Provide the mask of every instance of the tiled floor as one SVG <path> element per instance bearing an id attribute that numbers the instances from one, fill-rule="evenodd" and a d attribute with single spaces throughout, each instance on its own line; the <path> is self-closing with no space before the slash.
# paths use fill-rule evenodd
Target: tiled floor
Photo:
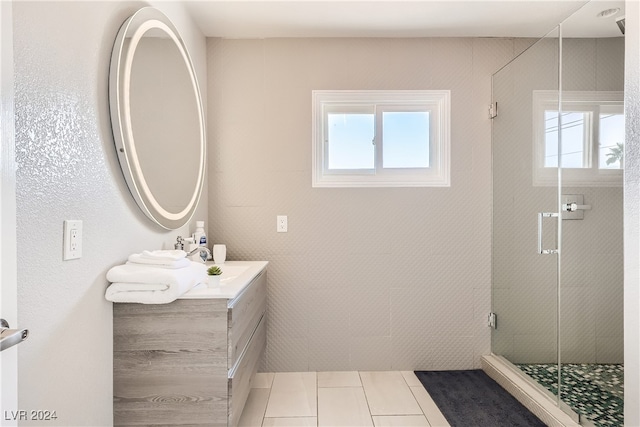
<path id="1" fill-rule="evenodd" d="M 624 377 L 623 364 L 563 364 L 562 369 L 562 382 L 563 388 L 562 399 L 577 412 L 589 418 L 597 427 L 624 426 L 624 398 L 623 381 Z M 552 392 L 557 395 L 558 389 L 558 369 L 556 364 L 519 364 L 518 367 L 525 373 Z"/>
<path id="2" fill-rule="evenodd" d="M 396 426 L 408 427 L 415 426 L 450 426 L 413 372 L 407 371 L 395 372 L 311 372 L 289 373 L 258 373 L 255 379 L 239 423 L 240 427 L 259 426 L 290 426 L 294 427 L 315 426 L 373 426 L 377 427 Z"/>

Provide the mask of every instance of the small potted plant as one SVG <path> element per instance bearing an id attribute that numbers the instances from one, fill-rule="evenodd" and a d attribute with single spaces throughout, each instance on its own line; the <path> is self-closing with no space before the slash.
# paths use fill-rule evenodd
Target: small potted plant
<path id="1" fill-rule="evenodd" d="M 219 286 L 220 284 L 220 276 L 222 273 L 221 269 L 217 266 L 213 265 L 215 266 L 212 266 L 207 269 L 208 279 L 209 286 Z"/>

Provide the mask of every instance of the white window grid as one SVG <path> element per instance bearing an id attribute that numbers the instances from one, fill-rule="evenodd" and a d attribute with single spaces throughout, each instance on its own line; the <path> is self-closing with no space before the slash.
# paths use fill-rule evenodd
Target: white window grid
<path id="1" fill-rule="evenodd" d="M 364 91 L 334 90 L 314 90 L 312 94 L 313 135 L 312 160 L 312 187 L 450 187 L 450 90 L 422 90 L 390 91 L 370 90 Z M 383 160 L 383 151 L 382 130 L 382 113 L 393 111 L 425 111 L 429 113 L 430 122 L 429 131 L 429 168 L 384 168 L 382 164 Z M 328 169 L 327 114 L 336 113 L 374 113 L 376 130 L 373 143 L 375 147 L 375 166 L 371 169 Z"/>

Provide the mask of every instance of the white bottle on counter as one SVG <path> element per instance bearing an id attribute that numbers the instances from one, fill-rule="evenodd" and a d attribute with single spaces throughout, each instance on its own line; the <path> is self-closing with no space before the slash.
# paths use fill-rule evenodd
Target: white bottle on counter
<path id="1" fill-rule="evenodd" d="M 206 234 L 204 230 L 204 221 L 196 221 L 196 229 L 194 235 L 193 234 L 194 239 L 194 243 L 201 246 L 207 246 L 207 239 Z"/>
<path id="2" fill-rule="evenodd" d="M 196 228 L 195 232 L 193 236 L 194 241 L 196 245 L 207 247 L 207 238 L 206 234 L 204 230 L 204 221 L 196 221 Z"/>

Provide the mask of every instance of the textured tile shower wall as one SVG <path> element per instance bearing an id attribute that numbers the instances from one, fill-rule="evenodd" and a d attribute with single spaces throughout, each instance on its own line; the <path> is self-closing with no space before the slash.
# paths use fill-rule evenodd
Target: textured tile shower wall
<path id="1" fill-rule="evenodd" d="M 264 259 L 269 261 L 268 347 L 262 370 L 279 371 L 370 369 L 459 369 L 479 367 L 479 356 L 490 352 L 490 333 L 485 320 L 491 304 L 491 124 L 486 112 L 491 98 L 491 74 L 514 56 L 516 41 L 499 39 L 287 39 L 241 40 L 208 39 L 208 58 L 210 173 L 209 196 L 209 231 L 211 242 L 227 244 L 229 259 Z M 452 184 L 450 188 L 313 189 L 311 183 L 311 91 L 315 89 L 450 89 L 452 97 Z M 280 214 L 288 215 L 289 232 L 276 234 L 276 218 Z"/>

